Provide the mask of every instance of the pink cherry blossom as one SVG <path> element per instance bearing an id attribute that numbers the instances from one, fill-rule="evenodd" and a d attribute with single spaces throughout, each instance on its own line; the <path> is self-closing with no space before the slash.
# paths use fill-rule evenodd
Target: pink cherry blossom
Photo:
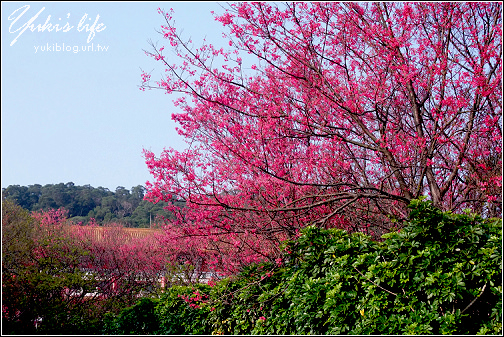
<path id="1" fill-rule="evenodd" d="M 456 212 L 468 208 L 488 216 L 501 216 L 501 191 L 495 183 L 485 187 L 482 182 L 501 181 L 502 115 L 502 23 L 500 3 L 463 2 L 459 3 L 337 3 L 333 2 L 255 3 L 240 2 L 229 5 L 224 14 L 214 16 L 227 30 L 221 48 L 206 44 L 192 49 L 173 24 L 174 13 L 162 14 L 166 20 L 161 33 L 181 62 L 168 63 L 154 44 L 149 54 L 164 67 L 166 77 L 155 86 L 144 73 L 141 88 L 157 88 L 169 93 L 181 93 L 186 98 L 174 102 L 182 111 L 171 116 L 179 125 L 177 130 L 189 143 L 187 150 L 180 152 L 168 148 L 158 155 L 146 150 L 144 155 L 153 180 L 147 184 L 149 201 L 183 201 L 186 206 L 170 205 L 175 218 L 166 222 L 166 240 L 176 253 L 178 247 L 194 259 L 199 255 L 210 268 L 225 274 L 238 270 L 245 264 L 268 259 L 273 262 L 281 256 L 278 246 L 281 241 L 296 237 L 300 229 L 308 225 L 342 228 L 366 233 L 376 238 L 393 227 L 389 219 L 403 220 L 407 217 L 409 200 L 425 195 L 439 208 Z"/>

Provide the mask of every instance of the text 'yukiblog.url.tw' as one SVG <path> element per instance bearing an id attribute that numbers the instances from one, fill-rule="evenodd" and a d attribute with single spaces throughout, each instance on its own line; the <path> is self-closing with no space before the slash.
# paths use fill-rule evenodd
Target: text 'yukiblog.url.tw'
<path id="1" fill-rule="evenodd" d="M 53 43 L 51 44 L 47 43 L 43 45 L 34 46 L 35 53 L 40 52 L 71 52 L 75 53 L 84 52 L 104 52 L 108 51 L 109 46 L 106 46 L 92 43 L 87 45 L 69 45 L 64 43 L 58 44 L 60 43 Z"/>

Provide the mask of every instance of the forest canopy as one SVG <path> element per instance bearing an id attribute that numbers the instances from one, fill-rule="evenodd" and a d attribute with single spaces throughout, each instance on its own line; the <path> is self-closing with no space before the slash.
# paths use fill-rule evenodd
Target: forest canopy
<path id="1" fill-rule="evenodd" d="M 79 186 L 71 182 L 65 183 L 41 185 L 37 184 L 26 186 L 10 185 L 6 188 L 2 188 L 2 198 L 14 202 L 25 209 L 31 211 L 35 211 L 62 208 L 67 209 L 69 217 L 72 221 L 86 223 L 93 217 L 99 224 L 105 224 L 113 222 L 122 224 L 127 227 L 147 228 L 160 216 L 169 217 L 170 213 L 164 210 L 165 202 L 153 203 L 143 200 L 145 189 L 142 185 L 133 186 L 130 191 L 122 186 L 118 186 L 114 192 L 100 186 L 96 188 L 89 185 Z"/>

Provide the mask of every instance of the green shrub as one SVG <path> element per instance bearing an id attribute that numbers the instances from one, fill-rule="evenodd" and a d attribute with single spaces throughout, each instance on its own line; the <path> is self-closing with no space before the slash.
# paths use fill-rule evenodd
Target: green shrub
<path id="1" fill-rule="evenodd" d="M 207 326 L 206 321 L 209 311 L 209 307 L 206 302 L 207 296 L 200 297 L 198 294 L 209 293 L 210 287 L 204 284 L 197 284 L 193 286 L 174 286 L 168 289 L 162 296 L 159 304 L 156 309 L 160 322 L 160 334 L 207 334 Z"/>
<path id="2" fill-rule="evenodd" d="M 263 307 L 269 306 L 269 314 L 263 324 L 254 329 L 251 333 L 340 334 L 487 334 L 501 332 L 502 257 L 502 221 L 498 219 L 485 220 L 473 214 L 457 215 L 435 209 L 429 201 L 414 200 L 411 204 L 410 225 L 398 232 L 389 233 L 383 236 L 385 240 L 379 243 L 360 233 L 351 234 L 337 229 L 323 230 L 313 227 L 306 228 L 298 240 L 289 244 L 286 248 L 293 252 L 282 276 L 284 284 L 279 284 L 275 300 L 269 303 L 265 301 Z"/>
<path id="3" fill-rule="evenodd" d="M 424 200 L 414 200 L 411 204 L 410 224 L 402 230 L 384 235 L 382 243 L 374 241 L 362 233 L 351 233 L 338 229 L 323 230 L 315 227 L 306 227 L 299 238 L 285 244 L 286 258 L 282 266 L 269 263 L 249 266 L 238 276 L 222 280 L 213 286 L 175 287 L 168 289 L 154 310 L 159 322 L 159 329 L 154 333 L 167 334 L 500 334 L 502 314 L 502 219 L 485 219 L 470 213 L 460 215 L 440 211 Z M 140 330 L 123 330 L 116 333 L 140 332 Z"/>
<path id="4" fill-rule="evenodd" d="M 155 312 L 155 308 L 159 301 L 160 300 L 149 298 L 142 298 L 134 306 L 123 309 L 115 318 L 112 313 L 107 313 L 104 319 L 104 334 L 134 334 L 138 335 L 153 334 L 158 333 L 160 325 L 158 317 Z"/>

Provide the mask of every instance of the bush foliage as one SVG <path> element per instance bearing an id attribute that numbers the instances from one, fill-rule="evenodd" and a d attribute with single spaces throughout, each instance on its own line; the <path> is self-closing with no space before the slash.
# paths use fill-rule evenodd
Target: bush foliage
<path id="1" fill-rule="evenodd" d="M 461 215 L 438 211 L 429 201 L 415 200 L 410 204 L 411 212 L 409 225 L 399 231 L 384 235 L 380 243 L 361 233 L 351 233 L 338 229 L 305 228 L 297 239 L 284 244 L 285 260 L 276 264 L 262 264 L 249 266 L 238 276 L 222 280 L 214 284 L 189 287 L 179 286 L 168 289 L 160 300 L 152 300 L 148 306 L 143 301 L 115 317 L 109 317 L 113 331 L 109 330 L 104 333 L 195 334 L 500 334 L 502 330 L 502 223 L 501 219 L 484 219 L 469 212 Z M 153 315 L 141 314 L 148 309 Z M 136 316 L 130 314 L 137 311 L 141 312 Z"/>

